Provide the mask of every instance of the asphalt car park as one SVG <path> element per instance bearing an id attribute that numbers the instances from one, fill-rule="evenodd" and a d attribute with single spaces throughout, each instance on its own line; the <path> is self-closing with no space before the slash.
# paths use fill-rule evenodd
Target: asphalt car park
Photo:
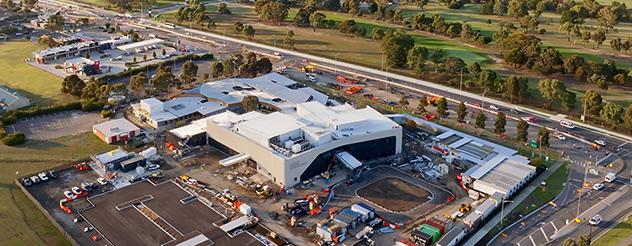
<path id="1" fill-rule="evenodd" d="M 29 139 L 45 140 L 59 137 L 69 135 L 92 131 L 92 125 L 105 120 L 96 112 L 84 112 L 77 110 L 69 111 L 47 114 L 43 116 L 36 116 L 23 119 L 12 125 L 5 127 L 10 132 L 18 131 L 24 133 Z"/>

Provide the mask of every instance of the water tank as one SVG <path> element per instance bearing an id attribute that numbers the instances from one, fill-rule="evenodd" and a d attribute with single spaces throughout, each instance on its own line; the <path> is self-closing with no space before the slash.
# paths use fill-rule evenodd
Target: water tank
<path id="1" fill-rule="evenodd" d="M 292 152 L 297 153 L 299 153 L 302 149 L 300 144 L 294 144 L 292 147 Z"/>
<path id="2" fill-rule="evenodd" d="M 291 140 L 289 140 L 285 142 L 284 145 L 285 149 L 292 149 L 292 147 L 294 144 L 295 143 Z"/>

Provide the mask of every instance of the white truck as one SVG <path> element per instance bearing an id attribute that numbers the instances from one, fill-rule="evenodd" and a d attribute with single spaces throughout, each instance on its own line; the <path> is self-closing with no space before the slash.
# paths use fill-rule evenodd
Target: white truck
<path id="1" fill-rule="evenodd" d="M 607 182 L 611 183 L 615 181 L 616 179 L 616 174 L 612 172 L 608 172 L 610 173 L 607 173 L 604 179 Z"/>

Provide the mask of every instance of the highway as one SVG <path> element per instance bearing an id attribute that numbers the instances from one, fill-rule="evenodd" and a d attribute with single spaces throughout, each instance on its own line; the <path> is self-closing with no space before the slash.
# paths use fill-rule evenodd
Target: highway
<path id="1" fill-rule="evenodd" d="M 563 115 L 555 115 L 540 110 L 532 109 L 450 87 L 379 70 L 290 50 L 261 44 L 179 26 L 175 29 L 166 28 L 163 24 L 150 20 L 138 21 L 138 17 L 125 20 L 126 24 L 148 28 L 160 32 L 167 33 L 173 36 L 216 45 L 228 45 L 232 47 L 243 47 L 248 49 L 270 54 L 277 52 L 281 53 L 284 60 L 291 60 L 312 62 L 329 71 L 326 76 L 332 77 L 337 73 L 366 78 L 369 84 L 396 87 L 413 95 L 436 95 L 443 96 L 450 100 L 451 117 L 455 116 L 456 102 L 464 101 L 470 109 L 470 117 L 473 118 L 475 111 L 484 110 L 488 115 L 488 121 L 493 122 L 496 111 L 488 109 L 492 104 L 508 115 L 507 131 L 511 136 L 515 131 L 516 119 L 526 116 L 537 116 L 537 121 L 530 124 L 529 139 L 535 138 L 538 127 L 546 127 L 554 131 L 562 131 L 568 140 L 564 141 L 551 138 L 551 148 L 559 151 L 572 162 L 567 186 L 557 198 L 558 208 L 547 208 L 546 216 L 527 218 L 524 227 L 518 224 L 507 231 L 511 240 L 498 239 L 491 244 L 506 245 L 530 245 L 543 245 L 553 243 L 552 232 L 556 232 L 566 226 L 566 220 L 577 216 L 578 195 L 572 186 L 581 186 L 587 177 L 586 170 L 595 166 L 595 162 L 602 160 L 611 154 L 618 154 L 628 163 L 628 153 L 632 152 L 632 144 L 628 144 L 632 137 L 600 128 L 572 121 L 577 126 L 573 129 L 565 129 L 558 124 L 562 120 L 570 121 Z M 620 183 L 616 183 L 599 192 L 582 192 L 580 211 L 588 210 L 601 201 L 630 185 Z M 120 14 L 77 4 L 62 3 L 52 0 L 42 0 L 39 4 L 71 6 L 96 16 L 120 16 Z M 597 152 L 589 148 L 593 141 L 598 139 L 606 141 L 606 146 Z M 575 228 L 568 227 L 569 235 L 586 230 L 582 225 Z M 612 215 L 615 206 L 607 206 L 599 211 L 607 215 Z M 626 207 L 629 204 L 617 204 L 622 200 L 632 199 L 627 191 L 623 199 L 615 200 L 611 203 Z M 620 180 L 629 179 L 629 166 L 620 175 Z M 543 235 L 538 237 L 538 231 Z"/>

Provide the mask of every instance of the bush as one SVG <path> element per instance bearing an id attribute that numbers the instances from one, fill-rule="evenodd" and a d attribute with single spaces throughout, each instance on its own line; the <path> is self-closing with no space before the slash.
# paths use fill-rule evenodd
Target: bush
<path id="1" fill-rule="evenodd" d="M 112 115 L 112 111 L 110 110 L 102 110 L 100 113 L 103 118 L 107 118 L 111 116 Z"/>
<path id="2" fill-rule="evenodd" d="M 81 101 L 81 110 L 85 112 L 89 112 L 99 110 L 101 109 L 103 105 L 100 103 L 95 101 L 89 100 L 84 100 L 86 101 Z"/>
<path id="3" fill-rule="evenodd" d="M 37 107 L 38 106 L 23 110 L 15 110 L 7 111 L 4 115 L 0 120 L 4 125 L 8 125 L 13 124 L 18 120 L 22 118 L 38 116 L 63 111 L 81 109 L 81 105 L 80 102 L 73 102 L 67 104 L 50 107 L 45 108 Z"/>
<path id="4" fill-rule="evenodd" d="M 2 143 L 8 146 L 13 146 L 23 144 L 26 140 L 25 136 L 23 133 L 19 132 L 15 132 L 10 134 L 9 134 L 2 138 Z"/>

